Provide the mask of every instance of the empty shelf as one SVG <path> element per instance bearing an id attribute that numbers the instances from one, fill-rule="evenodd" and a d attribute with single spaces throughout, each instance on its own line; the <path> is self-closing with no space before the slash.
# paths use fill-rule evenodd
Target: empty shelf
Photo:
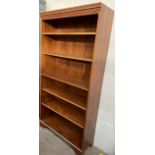
<path id="1" fill-rule="evenodd" d="M 64 76 L 63 77 L 61 73 L 61 75 L 56 73 L 54 73 L 50 75 L 43 73 L 42 72 L 42 76 L 46 77 L 47 78 L 48 78 L 61 82 L 75 87 L 88 91 L 88 85 L 89 85 L 88 81 L 81 80 L 77 80 L 69 77 Z"/>
<path id="2" fill-rule="evenodd" d="M 72 108 L 74 107 L 68 106 L 66 105 L 68 104 L 63 104 L 65 103 L 58 101 L 60 100 L 52 99 L 51 101 L 46 103 L 42 103 L 42 105 L 43 105 L 47 108 L 55 112 L 56 113 L 69 121 L 74 124 L 81 128 L 84 128 L 84 113 L 81 112 L 76 109 Z"/>
<path id="3" fill-rule="evenodd" d="M 56 115 L 52 115 L 43 119 L 41 119 L 41 123 L 57 134 L 59 136 L 62 138 L 71 145 L 80 151 L 81 151 L 82 132 L 79 128 L 66 121 L 62 118 L 61 118 Z"/>
<path id="4" fill-rule="evenodd" d="M 54 86 L 51 88 L 43 88 L 42 90 L 48 93 L 61 99 L 68 102 L 73 105 L 83 110 L 86 110 L 86 105 L 87 101 L 86 97 L 79 95 L 76 94 L 71 92 L 72 91 L 64 90 L 61 88 Z"/>

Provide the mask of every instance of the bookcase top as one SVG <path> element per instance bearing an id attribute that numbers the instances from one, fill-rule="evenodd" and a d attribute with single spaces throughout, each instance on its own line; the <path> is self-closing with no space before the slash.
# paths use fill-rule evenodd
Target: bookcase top
<path id="1" fill-rule="evenodd" d="M 100 8 L 105 9 L 103 8 L 108 7 L 102 3 L 95 3 L 93 4 L 84 5 L 73 7 L 67 8 L 56 10 L 49 11 L 45 11 L 40 13 L 40 17 L 44 20 L 45 18 L 45 20 L 52 19 L 72 17 L 79 16 L 87 15 L 98 14 L 98 12 L 102 9 Z"/>

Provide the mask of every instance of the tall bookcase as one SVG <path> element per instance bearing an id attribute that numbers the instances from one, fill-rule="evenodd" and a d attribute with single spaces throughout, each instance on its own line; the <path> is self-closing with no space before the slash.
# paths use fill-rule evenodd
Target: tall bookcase
<path id="1" fill-rule="evenodd" d="M 53 11 L 41 12 L 42 28 L 41 62 L 40 69 L 40 123 L 48 128 L 67 142 L 74 148 L 77 154 L 82 154 L 88 146 L 92 146 L 93 142 L 100 96 L 108 48 L 113 17 L 113 12 L 110 8 L 100 3 L 88 5 Z"/>

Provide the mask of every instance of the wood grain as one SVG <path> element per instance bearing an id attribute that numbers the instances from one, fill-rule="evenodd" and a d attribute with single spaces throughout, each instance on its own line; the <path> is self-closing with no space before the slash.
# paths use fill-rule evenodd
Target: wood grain
<path id="1" fill-rule="evenodd" d="M 84 112 L 81 111 L 68 104 L 66 104 L 60 100 L 54 98 L 50 98 L 50 100 L 44 103 L 42 103 L 43 105 L 44 106 L 53 111 L 59 115 L 66 119 L 72 123 L 83 129 L 84 127 L 84 120 L 85 116 Z"/>
<path id="2" fill-rule="evenodd" d="M 43 91 L 59 98 L 79 108 L 83 110 L 86 110 L 86 104 L 87 100 L 86 102 L 86 97 L 85 97 L 81 95 L 76 94 L 78 93 L 73 93 L 73 92 L 66 89 L 66 90 L 63 89 L 58 87 L 52 86 L 52 88 L 42 88 Z"/>
<path id="3" fill-rule="evenodd" d="M 101 10 L 102 4 L 103 3 L 97 3 L 95 4 L 90 4 L 88 5 L 75 7 L 64 9 L 53 11 L 41 12 L 40 15 L 43 20 L 59 19 L 73 17 L 83 16 L 90 15 L 94 15 L 99 14 L 97 13 Z"/>
<path id="4" fill-rule="evenodd" d="M 94 32 L 44 32 L 41 34 L 46 35 L 56 36 L 59 35 L 61 36 L 66 35 L 79 36 L 86 36 L 84 35 L 88 36 L 97 34 Z"/>
<path id="5" fill-rule="evenodd" d="M 93 48 L 95 37 L 94 35 L 88 36 L 81 36 L 83 37 L 76 35 L 78 36 L 67 36 L 69 35 L 63 36 L 53 36 L 43 35 L 43 41 L 44 39 L 42 46 L 42 52 L 50 53 L 55 52 L 57 54 L 70 55 L 77 57 L 86 58 L 92 58 L 93 54 Z"/>
<path id="6" fill-rule="evenodd" d="M 97 28 L 97 32 L 96 36 L 94 49 L 93 62 L 91 71 L 89 87 L 88 102 L 86 117 L 85 122 L 86 122 L 85 127 L 85 129 L 83 139 L 83 144 L 82 148 L 85 150 L 87 147 L 92 145 L 93 144 L 95 128 L 96 124 L 98 109 L 100 100 L 100 96 L 102 87 L 102 84 L 104 73 L 106 62 L 107 55 L 109 42 L 110 38 L 112 24 L 113 18 L 113 11 L 110 9 L 104 6 L 101 7 L 103 7 L 99 13 Z"/>
<path id="7" fill-rule="evenodd" d="M 42 73 L 42 76 L 47 77 L 47 78 L 55 80 L 69 85 L 82 89 L 88 91 L 88 82 L 83 80 L 76 79 L 67 77 L 65 75 L 63 78 L 62 74 L 56 73 L 51 73 L 50 75 L 46 73 Z"/>
<path id="8" fill-rule="evenodd" d="M 114 12 L 110 8 L 100 3 L 94 4 L 59 10 L 46 12 L 41 13 L 42 25 L 42 38 L 41 55 L 40 78 L 40 118 L 42 123 L 71 145 L 76 150 L 76 154 L 82 155 L 87 148 L 89 146 L 93 144 L 94 135 L 100 98 L 101 91 L 108 48 Z"/>
<path id="9" fill-rule="evenodd" d="M 71 59 L 74 60 L 81 61 L 92 62 L 92 59 L 90 58 L 78 57 L 70 54 L 66 55 L 68 54 L 59 54 L 52 52 L 50 53 L 42 53 L 49 56 L 51 56 L 61 58 Z"/>

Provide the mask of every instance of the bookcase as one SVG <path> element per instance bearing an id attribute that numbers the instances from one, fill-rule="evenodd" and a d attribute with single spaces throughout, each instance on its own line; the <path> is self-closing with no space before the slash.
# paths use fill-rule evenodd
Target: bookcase
<path id="1" fill-rule="evenodd" d="M 82 155 L 87 147 L 92 145 L 94 136 L 101 90 L 109 42 L 114 12 L 102 3 L 88 5 L 64 9 L 53 11 L 43 12 L 40 14 L 41 18 L 42 39 L 40 59 L 41 57 L 40 70 L 40 123 L 49 129 L 73 147 L 76 153 Z"/>

